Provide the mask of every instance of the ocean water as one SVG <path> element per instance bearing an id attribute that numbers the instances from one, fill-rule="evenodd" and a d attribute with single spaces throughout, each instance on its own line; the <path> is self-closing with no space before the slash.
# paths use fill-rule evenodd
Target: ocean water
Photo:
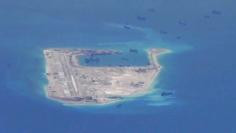
<path id="1" fill-rule="evenodd" d="M 122 51 L 120 50 L 118 54 L 114 54 L 110 55 L 111 54 L 100 55 L 96 55 L 90 56 L 92 55 L 81 56 L 77 58 L 79 58 L 79 62 L 81 65 L 88 66 L 96 66 L 100 67 L 115 66 L 115 67 L 120 66 L 145 66 L 149 65 L 149 62 L 148 57 L 146 51 L 142 50 L 134 49 L 130 49 L 127 51 Z M 134 50 L 133 52 L 131 51 Z"/>
<path id="2" fill-rule="evenodd" d="M 36 1 L 24 0 L 20 1 L 12 0 L 6 1 L 0 0 L 0 75 L 0 133 L 111 133 L 226 133 L 236 133 L 236 95 L 235 73 L 236 63 L 235 59 L 236 39 L 236 12 L 234 0 L 206 0 L 202 1 L 188 0 L 171 1 L 167 0 L 101 0 L 97 1 L 93 0 L 47 0 Z M 93 48 L 107 48 L 123 50 L 128 50 L 129 48 L 142 49 L 157 47 L 171 49 L 171 53 L 163 55 L 159 59 L 162 66 L 162 70 L 150 94 L 136 98 L 131 98 L 120 103 L 107 106 L 72 107 L 47 99 L 44 92 L 44 88 L 46 84 L 44 61 L 42 50 L 50 47 Z M 173 92 L 172 96 L 165 97 L 161 96 L 161 92 Z M 144 60 L 136 60 L 132 64 L 139 63 Z"/>

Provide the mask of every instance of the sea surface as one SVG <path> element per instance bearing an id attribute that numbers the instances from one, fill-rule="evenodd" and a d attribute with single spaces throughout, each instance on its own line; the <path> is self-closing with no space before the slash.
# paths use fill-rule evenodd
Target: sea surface
<path id="1" fill-rule="evenodd" d="M 108 54 L 89 55 L 86 55 L 77 57 L 80 64 L 84 66 L 105 67 L 118 67 L 127 66 L 125 67 L 132 66 L 146 66 L 150 63 L 148 58 L 147 51 L 146 51 L 142 49 L 141 50 L 137 49 L 130 49 L 127 51 L 122 50 L 116 51 L 118 53 Z"/>
<path id="2" fill-rule="evenodd" d="M 0 0 L 0 106 L 0 133 L 236 133 L 236 84 L 235 79 L 236 69 L 236 13 L 236 0 L 144 0 L 42 0 L 38 1 L 26 0 Z M 47 98 L 44 91 L 47 81 L 45 74 L 45 64 L 42 50 L 46 48 L 69 48 L 115 49 L 127 51 L 134 48 L 140 51 L 150 48 L 167 48 L 172 52 L 157 58 L 162 66 L 161 72 L 153 86 L 152 91 L 146 95 L 135 98 L 130 98 L 122 102 L 105 106 L 67 106 Z M 128 57 L 128 63 L 138 65 L 147 63 L 145 56 L 138 56 L 133 58 L 125 56 L 120 58 Z M 112 64 L 111 59 L 101 58 Z M 115 59 L 119 61 L 120 57 L 114 57 Z M 162 95 L 163 92 L 171 95 Z"/>

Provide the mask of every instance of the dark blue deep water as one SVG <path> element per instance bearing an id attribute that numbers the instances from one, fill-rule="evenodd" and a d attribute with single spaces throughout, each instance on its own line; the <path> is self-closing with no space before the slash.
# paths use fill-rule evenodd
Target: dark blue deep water
<path id="1" fill-rule="evenodd" d="M 43 0 L 38 1 L 26 0 L 0 0 L 0 128 L 0 133 L 128 133 L 236 133 L 236 84 L 235 80 L 236 70 L 236 13 L 236 0 L 144 0 Z M 50 47 L 111 48 L 125 50 L 130 48 L 143 49 L 155 47 L 167 48 L 173 51 L 159 58 L 163 68 L 152 93 L 142 97 L 117 104 L 101 107 L 69 107 L 47 99 L 44 93 L 44 87 L 47 83 L 45 76 L 44 60 L 42 50 Z M 162 91 L 174 93 L 170 96 L 160 96 Z M 137 60 L 132 63 L 138 63 L 142 60 Z"/>
<path id="2" fill-rule="evenodd" d="M 81 65 L 86 66 L 97 66 L 101 67 L 108 66 L 113 66 L 115 67 L 120 66 L 120 67 L 124 66 L 128 67 L 129 66 L 145 66 L 149 65 L 149 62 L 148 57 L 146 51 L 142 50 L 134 49 L 129 49 L 129 51 L 120 51 L 122 50 L 116 51 L 120 53 L 115 54 L 93 55 L 87 55 L 78 57 L 79 59 L 78 61 Z"/>

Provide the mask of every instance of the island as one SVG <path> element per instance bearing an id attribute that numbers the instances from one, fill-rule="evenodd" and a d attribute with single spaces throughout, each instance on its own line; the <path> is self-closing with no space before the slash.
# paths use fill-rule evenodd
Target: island
<path id="1" fill-rule="evenodd" d="M 161 67 L 158 62 L 157 58 L 160 54 L 165 53 L 168 49 L 156 48 L 148 49 L 147 52 L 149 63 L 143 66 L 107 66 L 101 67 L 81 65 L 79 57 L 83 56 L 106 55 L 119 54 L 121 51 L 113 50 L 80 49 L 54 48 L 48 48 L 43 50 L 44 55 L 45 59 L 46 71 L 46 75 L 48 83 L 45 89 L 48 98 L 56 100 L 65 104 L 84 105 L 97 105 L 113 103 L 125 99 L 125 98 L 143 95 L 148 93 L 152 84 L 157 76 L 160 72 Z"/>

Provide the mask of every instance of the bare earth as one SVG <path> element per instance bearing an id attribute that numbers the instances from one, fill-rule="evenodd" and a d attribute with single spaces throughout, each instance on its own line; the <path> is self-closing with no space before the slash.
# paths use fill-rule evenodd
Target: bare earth
<path id="1" fill-rule="evenodd" d="M 149 59 L 149 65 L 140 67 L 136 66 L 125 66 L 109 67 L 105 67 L 83 66 L 79 64 L 79 60 L 78 56 L 84 55 L 88 55 L 111 54 L 119 54 L 119 51 L 109 50 L 100 50 L 78 49 L 51 48 L 44 50 L 44 54 L 46 61 L 46 72 L 48 83 L 46 90 L 48 97 L 61 102 L 68 104 L 76 104 L 80 105 L 95 104 L 105 104 L 114 102 L 119 101 L 127 97 L 139 95 L 147 93 L 152 83 L 160 71 L 160 66 L 157 61 L 157 56 L 161 54 L 167 50 L 165 49 L 150 49 L 147 51 Z"/>

